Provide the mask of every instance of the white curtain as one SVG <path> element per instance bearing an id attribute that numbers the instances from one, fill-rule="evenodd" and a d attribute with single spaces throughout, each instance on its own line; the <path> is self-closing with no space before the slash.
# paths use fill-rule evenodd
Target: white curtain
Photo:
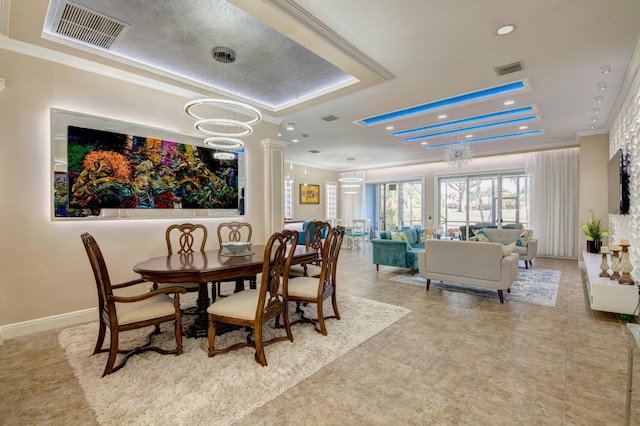
<path id="1" fill-rule="evenodd" d="M 538 238 L 538 255 L 558 257 L 577 258 L 578 254 L 579 227 L 575 225 L 579 222 L 579 162 L 579 148 L 530 153 L 526 155 L 526 172 L 529 177 L 529 203 L 531 227 L 534 232 L 534 238 Z"/>

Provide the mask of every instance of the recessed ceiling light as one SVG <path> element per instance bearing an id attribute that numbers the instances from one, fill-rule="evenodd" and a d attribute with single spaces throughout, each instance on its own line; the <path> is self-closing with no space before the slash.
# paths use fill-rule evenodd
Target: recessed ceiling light
<path id="1" fill-rule="evenodd" d="M 473 136 L 473 134 L 469 134 L 465 135 L 465 138 L 472 138 Z"/>
<path id="2" fill-rule="evenodd" d="M 501 140 L 519 137 L 523 137 L 537 135 L 542 133 L 542 130 L 531 130 L 533 131 L 521 132 L 522 133 L 505 134 L 483 138 L 469 140 L 464 142 L 464 144 L 479 143 L 496 140 Z M 421 149 L 435 149 L 444 147 L 449 146 L 456 143 L 454 142 L 447 142 L 447 143 L 432 145 L 425 146 Z"/>
<path id="3" fill-rule="evenodd" d="M 517 27 L 513 24 L 510 24 L 502 26 L 496 30 L 496 33 L 499 35 L 505 35 L 509 34 L 514 31 Z"/>
<path id="4" fill-rule="evenodd" d="M 289 131 L 293 131 L 295 127 L 294 123 L 288 123 L 287 127 L 285 128 Z"/>
<path id="5" fill-rule="evenodd" d="M 421 145 L 428 145 L 428 142 L 421 142 Z"/>
<path id="6" fill-rule="evenodd" d="M 524 130 L 528 128 L 528 126 L 524 125 L 526 126 L 521 126 L 520 125 L 519 130 Z"/>
<path id="7" fill-rule="evenodd" d="M 280 137 L 283 135 L 280 133 L 278 133 L 277 136 Z"/>
<path id="8" fill-rule="evenodd" d="M 524 81 L 517 81 L 515 82 L 476 91 L 447 98 L 386 113 L 379 115 L 358 120 L 353 123 L 367 126 L 371 126 L 394 120 L 402 119 L 429 112 L 434 112 L 445 108 L 467 104 L 479 100 L 486 100 L 494 97 L 507 95 L 508 94 L 528 90 L 527 86 Z"/>
<path id="9" fill-rule="evenodd" d="M 591 120 L 592 122 L 596 122 L 598 121 L 598 117 L 593 116 L 592 118 L 591 116 Z"/>
<path id="10" fill-rule="evenodd" d="M 595 114 L 599 114 L 600 113 L 600 109 L 599 107 L 595 107 L 594 109 L 593 107 L 593 111 Z"/>
<path id="11" fill-rule="evenodd" d="M 591 125 L 590 127 L 591 129 L 595 129 L 597 127 L 595 125 Z"/>
<path id="12" fill-rule="evenodd" d="M 440 119 L 444 119 L 447 118 L 447 115 L 445 114 L 441 114 L 436 118 Z"/>
<path id="13" fill-rule="evenodd" d="M 607 87 L 607 83 L 605 82 L 601 82 L 600 84 L 599 82 L 597 86 L 599 90 L 605 90 Z"/>
<path id="14" fill-rule="evenodd" d="M 603 96 L 596 96 L 595 98 L 594 96 L 594 100 L 598 103 L 602 103 L 603 101 Z"/>
<path id="15" fill-rule="evenodd" d="M 604 65 L 606 66 L 602 66 L 600 69 L 603 74 L 607 74 L 611 72 L 611 66 L 609 65 Z"/>
<path id="16" fill-rule="evenodd" d="M 534 112 L 534 108 L 530 105 L 525 107 L 502 111 L 501 111 L 469 117 L 462 119 L 448 122 L 413 128 L 401 131 L 393 132 L 391 136 L 401 136 L 416 133 L 421 133 L 427 131 L 454 125 L 470 123 L 495 119 L 496 118 L 514 115 L 520 115 L 524 113 Z"/>
<path id="17" fill-rule="evenodd" d="M 292 139 L 292 142 L 295 143 L 299 142 L 299 140 L 297 139 Z"/>
<path id="18" fill-rule="evenodd" d="M 533 121 L 537 120 L 537 116 L 533 115 L 529 116 L 514 119 L 506 120 L 484 124 L 462 128 L 433 133 L 406 138 L 403 140 L 406 142 L 410 142 L 421 141 L 436 137 L 442 136 L 453 135 L 461 133 L 465 133 L 470 131 L 493 128 L 497 127 L 517 124 L 519 125 L 525 122 Z"/>
<path id="19" fill-rule="evenodd" d="M 394 128 L 394 126 L 388 126 L 387 125 L 386 130 L 393 130 Z"/>
<path id="20" fill-rule="evenodd" d="M 505 101 L 504 104 L 505 106 L 509 106 L 515 104 L 515 101 L 513 100 L 507 100 L 509 101 Z"/>

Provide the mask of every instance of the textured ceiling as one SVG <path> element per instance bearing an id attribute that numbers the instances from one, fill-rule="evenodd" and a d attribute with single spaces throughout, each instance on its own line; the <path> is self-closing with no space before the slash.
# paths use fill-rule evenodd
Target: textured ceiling
<path id="1" fill-rule="evenodd" d="M 346 157 L 355 157 L 355 168 L 379 167 L 384 165 L 436 161 L 443 159 L 445 148 L 429 149 L 390 133 L 411 128 L 445 123 L 444 130 L 462 129 L 460 133 L 446 133 L 429 139 L 428 145 L 442 145 L 470 138 L 484 141 L 472 144 L 476 156 L 574 146 L 580 134 L 607 132 L 611 115 L 622 100 L 618 95 L 638 59 L 636 49 L 640 36 L 640 1 L 634 0 L 461 0 L 445 2 L 441 0 L 231 0 L 227 1 L 167 0 L 80 0 L 76 3 L 130 24 L 110 52 L 101 52 L 102 57 L 116 54 L 128 57 L 128 62 L 147 71 L 158 67 L 177 81 L 191 83 L 197 88 L 219 87 L 240 92 L 274 121 L 283 123 L 273 137 L 292 143 L 285 153 L 287 160 L 310 163 L 331 169 L 348 169 Z M 364 126 L 353 123 L 372 116 L 470 93 L 518 81 L 526 81 L 527 91 L 437 109 L 382 125 Z M 522 137 L 502 137 L 518 131 L 522 123 L 467 130 L 455 121 L 531 105 L 534 118 L 526 125 L 539 133 Z M 238 58 L 235 71 L 219 70 L 210 55 L 211 47 L 223 44 L 236 50 Z M 521 61 L 523 70 L 503 76 L 496 75 L 494 67 Z M 32 0 L 50 5 L 48 15 L 40 25 L 47 31 L 59 0 Z M 509 23 L 517 25 L 516 31 L 505 37 L 495 35 L 498 26 Z M 284 123 L 296 123 L 295 131 L 284 131 Z M 339 119 L 328 122 L 319 119 L 330 114 Z M 601 66 L 611 65 L 611 73 L 602 74 Z M 487 118 L 481 124 L 494 124 L 498 119 Z M 26 8 L 19 2 L 13 2 L 12 9 Z M 607 90 L 598 90 L 598 83 L 607 83 Z M 509 98 L 516 103 L 507 107 L 502 103 Z M 389 123 L 396 127 L 393 131 L 385 129 Z M 309 150 L 321 151 L 310 157 Z"/>
<path id="2" fill-rule="evenodd" d="M 335 66 L 224 0 L 194 1 L 185 2 L 172 0 L 111 0 L 77 0 L 69 3 L 81 6 L 127 24 L 124 30 L 109 50 L 109 54 L 149 66 L 244 98 L 269 109 L 278 109 L 312 93 L 322 92 L 351 81 L 352 77 Z M 44 31 L 49 37 L 56 37 L 56 16 L 68 2 L 64 0 L 51 0 Z M 215 61 L 211 55 L 212 48 L 219 46 L 231 48 L 236 52 L 236 61 L 230 65 Z"/>

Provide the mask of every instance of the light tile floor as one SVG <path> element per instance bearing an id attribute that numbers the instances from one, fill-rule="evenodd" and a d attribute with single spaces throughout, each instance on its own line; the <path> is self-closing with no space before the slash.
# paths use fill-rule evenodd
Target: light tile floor
<path id="1" fill-rule="evenodd" d="M 535 259 L 534 267 L 562 271 L 556 306 L 552 308 L 512 302 L 500 304 L 497 300 L 433 289 L 390 281 L 401 269 L 382 266 L 377 274 L 371 262 L 371 248 L 368 242 L 362 250 L 343 250 L 339 262 L 338 282 L 340 291 L 410 308 L 410 314 L 242 420 L 241 425 L 271 424 L 364 425 L 412 424 L 459 425 L 625 425 L 627 334 L 625 323 L 617 315 L 590 310 L 585 286 L 576 260 Z M 56 330 L 8 340 L 0 348 L 0 425 L 92 425 L 96 421 L 58 343 Z M 631 424 L 640 424 L 640 361 L 635 363 L 634 404 Z"/>

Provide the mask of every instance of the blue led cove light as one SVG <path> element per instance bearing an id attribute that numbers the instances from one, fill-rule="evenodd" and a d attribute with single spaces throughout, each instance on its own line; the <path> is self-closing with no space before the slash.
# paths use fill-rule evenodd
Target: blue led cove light
<path id="1" fill-rule="evenodd" d="M 482 115 L 467 118 L 453 121 L 426 126 L 418 128 L 404 130 L 391 133 L 392 136 L 399 136 L 431 130 L 439 128 L 446 127 L 479 121 L 491 119 L 524 113 L 533 112 L 534 110 L 533 105 L 525 107 Z"/>
<path id="2" fill-rule="evenodd" d="M 356 121 L 359 123 L 369 126 L 382 123 L 382 122 L 394 120 L 438 109 L 449 107 L 500 95 L 514 92 L 526 89 L 525 81 L 519 81 L 503 85 L 470 93 L 449 98 L 408 108 L 367 118 Z"/>
<path id="3" fill-rule="evenodd" d="M 507 125 L 536 120 L 538 116 L 528 116 L 521 118 L 486 124 L 464 128 L 451 130 L 448 131 L 413 137 L 404 139 L 405 142 L 411 142 L 423 140 L 441 136 L 461 133 L 481 129 L 486 129 L 495 127 L 499 127 Z"/>
<path id="4" fill-rule="evenodd" d="M 490 141 L 493 140 L 498 140 L 517 137 L 533 135 L 542 133 L 542 130 L 535 130 L 533 131 L 501 135 L 471 140 L 456 142 L 447 143 L 435 145 L 427 145 L 421 148 L 426 149 L 432 149 L 445 147 L 455 145 L 459 145 Z"/>

